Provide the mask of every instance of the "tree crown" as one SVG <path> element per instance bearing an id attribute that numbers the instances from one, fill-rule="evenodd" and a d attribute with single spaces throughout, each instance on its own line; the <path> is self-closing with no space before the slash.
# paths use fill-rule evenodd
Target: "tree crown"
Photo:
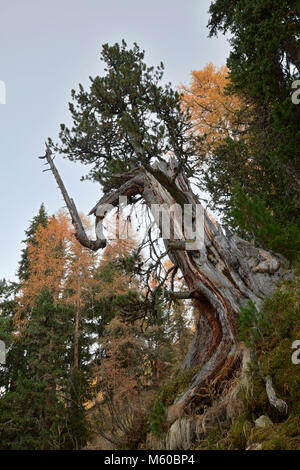
<path id="1" fill-rule="evenodd" d="M 122 181 L 113 178 L 113 174 L 127 172 L 142 165 L 148 166 L 156 159 L 164 159 L 167 154 L 172 154 L 186 163 L 194 154 L 200 138 L 187 135 L 191 127 L 188 117 L 188 112 L 181 109 L 179 92 L 173 90 L 170 83 L 163 85 L 162 81 L 164 68 L 162 63 L 156 68 L 147 66 L 144 61 L 144 53 L 135 43 L 132 49 L 128 49 L 124 40 L 121 45 L 117 44 L 110 46 L 106 44 L 102 47 L 101 58 L 106 64 L 106 76 L 91 78 L 91 89 L 86 92 L 81 84 L 78 91 L 72 90 L 72 102 L 69 107 L 73 120 L 73 126 L 70 130 L 63 124 L 61 125 L 60 144 L 56 145 L 49 139 L 50 146 L 56 151 L 60 152 L 72 161 L 78 161 L 93 165 L 86 178 L 99 181 L 105 190 L 118 187 Z"/>

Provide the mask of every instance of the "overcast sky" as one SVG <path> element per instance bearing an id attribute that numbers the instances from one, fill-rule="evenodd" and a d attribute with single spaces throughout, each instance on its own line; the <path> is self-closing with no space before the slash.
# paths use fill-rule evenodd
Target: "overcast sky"
<path id="1" fill-rule="evenodd" d="M 70 99 L 70 90 L 79 84 L 88 85 L 88 77 L 102 74 L 103 66 L 99 59 L 99 52 L 102 44 L 119 42 L 124 38 L 130 46 L 135 40 L 146 52 L 146 62 L 154 66 L 163 60 L 165 67 L 165 78 L 176 86 L 181 83 L 188 83 L 190 71 L 203 68 L 209 61 L 219 66 L 225 64 L 230 49 L 224 37 L 209 39 L 207 27 L 210 0 L 52 0 L 0 0 L 0 79 L 6 83 L 6 104 L 0 104 L 0 174 L 1 182 L 0 278 L 14 279 L 25 230 L 43 201 L 49 214 L 56 212 L 63 204 L 62 198 L 50 172 L 42 173 L 43 162 L 36 157 L 44 153 L 44 142 L 48 137 L 57 138 L 60 123 L 70 123 L 67 104 Z M 86 168 L 57 157 L 56 162 L 65 183 L 79 210 L 87 213 L 101 195 L 98 184 L 79 181 Z"/>

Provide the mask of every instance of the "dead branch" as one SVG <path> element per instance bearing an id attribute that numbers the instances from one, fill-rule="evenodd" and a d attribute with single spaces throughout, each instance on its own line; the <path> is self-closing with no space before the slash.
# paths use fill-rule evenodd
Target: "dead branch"
<path id="1" fill-rule="evenodd" d="M 272 383 L 272 379 L 269 375 L 266 379 L 266 391 L 268 398 L 269 401 L 272 406 L 275 407 L 278 412 L 283 415 L 287 415 L 288 411 L 288 406 L 285 401 L 277 397 L 274 389 Z"/>
<path id="2" fill-rule="evenodd" d="M 166 292 L 166 296 L 173 300 L 179 300 L 192 299 L 196 297 L 196 290 L 184 290 L 182 291 L 170 291 Z"/>
<path id="3" fill-rule="evenodd" d="M 84 246 L 94 251 L 95 251 L 106 246 L 106 240 L 104 239 L 90 240 L 87 236 L 81 220 L 74 202 L 72 198 L 70 198 L 64 184 L 54 163 L 53 160 L 51 151 L 48 145 L 46 143 L 46 151 L 45 156 L 38 157 L 42 159 L 46 159 L 48 163 L 61 192 L 71 217 L 72 223 L 75 229 L 75 236 L 78 241 Z"/>

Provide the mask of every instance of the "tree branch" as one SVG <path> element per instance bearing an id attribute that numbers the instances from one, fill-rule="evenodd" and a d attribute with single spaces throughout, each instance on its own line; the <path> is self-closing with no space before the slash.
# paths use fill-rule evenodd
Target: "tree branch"
<path id="1" fill-rule="evenodd" d="M 180 300 L 196 298 L 195 297 L 196 290 L 185 290 L 183 291 L 174 291 L 176 292 L 169 291 L 165 294 L 172 300 Z"/>
<path id="2" fill-rule="evenodd" d="M 277 397 L 274 389 L 272 383 L 272 379 L 269 375 L 266 379 L 266 391 L 270 404 L 274 407 L 275 407 L 278 412 L 283 415 L 287 415 L 288 411 L 288 407 L 285 401 Z"/>
<path id="3" fill-rule="evenodd" d="M 94 251 L 95 251 L 106 246 L 106 240 L 104 239 L 90 240 L 87 236 L 76 207 L 74 201 L 70 198 L 62 180 L 56 167 L 54 163 L 51 155 L 51 151 L 48 145 L 46 145 L 46 151 L 45 156 L 39 157 L 41 159 L 46 159 L 48 163 L 56 181 L 60 189 L 65 202 L 68 209 L 71 217 L 72 223 L 76 231 L 75 234 L 76 239 L 84 246 Z"/>

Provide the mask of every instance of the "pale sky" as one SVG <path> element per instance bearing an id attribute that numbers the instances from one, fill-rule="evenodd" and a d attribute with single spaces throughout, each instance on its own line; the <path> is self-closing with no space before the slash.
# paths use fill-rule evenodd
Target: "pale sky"
<path id="1" fill-rule="evenodd" d="M 229 45 L 223 37 L 209 39 L 207 27 L 210 0 L 81 0 L 0 0 L 0 81 L 4 81 L 6 86 L 6 104 L 0 104 L 0 174 L 1 182 L 0 278 L 14 279 L 20 257 L 21 243 L 30 220 L 35 216 L 41 203 L 45 204 L 47 212 L 51 215 L 64 205 L 62 198 L 51 173 L 43 173 L 43 162 L 36 157 L 44 153 L 44 143 L 49 136 L 56 140 L 60 123 L 70 124 L 68 109 L 70 90 L 81 83 L 86 87 L 89 82 L 88 77 L 103 73 L 103 66 L 99 59 L 101 44 L 119 42 L 124 38 L 129 46 L 135 41 L 146 51 L 146 63 L 156 65 L 163 61 L 165 66 L 165 78 L 175 86 L 189 82 L 190 71 L 203 68 L 210 61 L 219 66 L 225 64 L 229 51 Z M 88 213 L 101 195 L 99 185 L 88 182 L 80 182 L 80 176 L 86 173 L 87 167 L 69 162 L 58 157 L 56 163 L 70 195 L 74 199 L 78 210 Z"/>

